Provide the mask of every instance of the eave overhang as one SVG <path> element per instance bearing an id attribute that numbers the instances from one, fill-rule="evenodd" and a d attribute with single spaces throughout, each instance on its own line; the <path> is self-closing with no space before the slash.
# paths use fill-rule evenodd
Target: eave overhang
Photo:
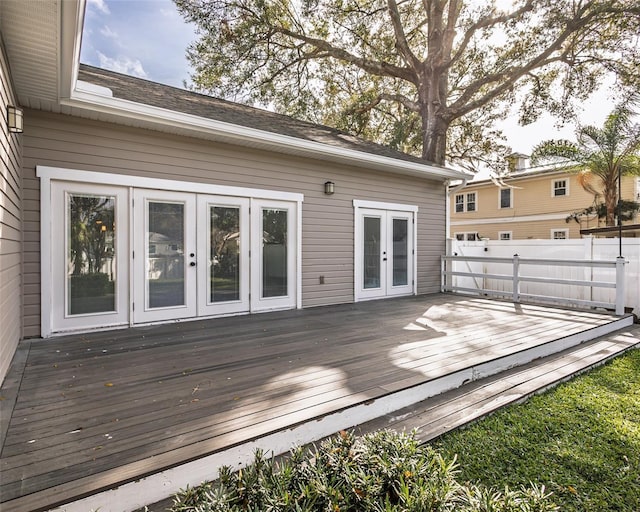
<path id="1" fill-rule="evenodd" d="M 455 170 L 433 165 L 401 160 L 297 138 L 276 133 L 260 130 L 130 101 L 76 88 L 70 95 L 69 99 L 61 100 L 61 105 L 70 109 L 73 114 L 85 117 L 95 118 L 138 127 L 151 129 L 225 143 L 345 164 L 375 170 L 413 176 L 440 181 L 462 179 L 466 178 L 465 174 Z"/>

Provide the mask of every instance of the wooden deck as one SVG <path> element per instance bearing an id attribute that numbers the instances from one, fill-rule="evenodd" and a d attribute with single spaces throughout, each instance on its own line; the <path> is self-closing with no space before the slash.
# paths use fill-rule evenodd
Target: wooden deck
<path id="1" fill-rule="evenodd" d="M 2 433 L 0 508 L 4 511 L 39 511 L 128 482 L 313 419 L 387 396 L 392 392 L 424 384 L 485 361 L 494 360 L 574 334 L 597 329 L 616 319 L 607 314 L 448 295 L 434 295 L 248 316 L 196 321 L 23 342 L 1 391 Z"/>

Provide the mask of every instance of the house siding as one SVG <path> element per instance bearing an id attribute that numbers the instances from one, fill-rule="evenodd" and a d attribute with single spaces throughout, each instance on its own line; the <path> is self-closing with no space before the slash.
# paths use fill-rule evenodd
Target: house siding
<path id="1" fill-rule="evenodd" d="M 21 165 L 21 135 L 9 133 L 5 121 L 0 123 L 0 149 L 2 163 L 0 167 L 0 367 L 0 382 L 3 381 L 21 336 L 22 297 L 21 293 L 22 279 L 22 238 L 21 234 L 22 220 L 21 210 L 22 196 L 20 171 Z M 3 48 L 0 48 L 0 95 L 2 103 L 1 112 L 5 116 L 7 104 L 16 105 L 17 101 L 12 86 L 10 72 Z"/>
<path id="2" fill-rule="evenodd" d="M 500 231 L 512 231 L 512 239 L 550 239 L 552 229 L 568 229 L 569 238 L 581 238 L 580 229 L 598 226 L 597 220 L 592 220 L 589 225 L 565 220 L 571 213 L 580 211 L 592 205 L 594 201 L 593 195 L 583 189 L 579 183 L 576 174 L 555 172 L 544 175 L 510 179 L 504 181 L 512 187 L 512 208 L 499 208 L 500 188 L 492 183 L 470 184 L 465 188 L 451 195 L 451 236 L 461 233 L 478 233 L 482 238 L 497 239 Z M 455 195 L 477 192 L 476 212 L 455 212 Z M 636 177 L 627 176 L 622 179 L 622 198 L 635 199 L 634 189 Z M 568 195 L 555 197 L 552 193 L 554 180 L 566 180 L 568 187 Z M 542 220 L 538 217 L 543 215 L 555 217 Z"/>
<path id="3" fill-rule="evenodd" d="M 418 205 L 418 293 L 430 293 L 439 291 L 440 275 L 440 255 L 444 253 L 445 213 L 444 185 L 440 182 L 386 174 L 348 166 L 217 143 L 39 111 L 27 111 L 29 129 L 24 138 L 25 238 L 25 336 L 38 336 L 40 331 L 39 180 L 36 176 L 36 166 L 42 165 L 90 171 L 291 192 L 304 194 L 302 213 L 302 307 L 352 302 L 354 298 L 354 199 Z M 336 183 L 336 193 L 330 196 L 323 194 L 324 184 L 328 179 Z M 324 276 L 326 282 L 320 285 L 320 276 Z"/>

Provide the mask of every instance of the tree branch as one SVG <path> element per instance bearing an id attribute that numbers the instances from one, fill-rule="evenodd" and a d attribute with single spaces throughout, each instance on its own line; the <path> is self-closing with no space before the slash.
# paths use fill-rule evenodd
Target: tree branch
<path id="1" fill-rule="evenodd" d="M 410 48 L 404 30 L 398 9 L 398 6 L 395 0 L 387 0 L 389 14 L 391 19 L 396 41 L 395 46 L 402 56 L 407 64 L 411 66 L 412 69 L 417 70 L 420 65 L 420 61 L 415 55 Z"/>
<path id="2" fill-rule="evenodd" d="M 283 27 L 278 27 L 274 30 L 284 35 L 304 42 L 320 50 L 322 50 L 336 59 L 355 65 L 368 72 L 377 76 L 392 76 L 398 78 L 417 84 L 418 78 L 411 68 L 397 66 L 383 61 L 377 61 L 360 57 L 357 56 L 324 40 L 307 36 L 287 29 Z"/>
<path id="3" fill-rule="evenodd" d="M 529 60 L 527 64 L 516 67 L 508 68 L 500 72 L 486 75 L 468 86 L 458 99 L 449 108 L 449 119 L 455 119 L 485 104 L 509 90 L 517 80 L 533 70 L 563 59 L 568 54 L 570 47 L 566 48 L 560 56 L 552 57 L 553 53 L 562 47 L 566 40 L 579 30 L 587 26 L 591 21 L 602 13 L 594 11 L 584 17 L 579 17 L 583 14 L 581 10 L 574 19 L 568 22 L 565 28 L 552 43 L 547 46 L 539 55 Z M 498 81 L 499 85 L 474 101 L 470 101 L 473 96 L 484 87 Z"/>
<path id="4" fill-rule="evenodd" d="M 534 4 L 534 0 L 528 0 L 520 9 L 501 16 L 491 17 L 486 17 L 479 20 L 468 28 L 466 31 L 462 41 L 455 54 L 448 62 L 443 63 L 447 68 L 456 61 L 460 59 L 465 52 L 468 45 L 477 31 L 483 28 L 488 28 L 517 18 L 529 11 L 533 10 Z"/>

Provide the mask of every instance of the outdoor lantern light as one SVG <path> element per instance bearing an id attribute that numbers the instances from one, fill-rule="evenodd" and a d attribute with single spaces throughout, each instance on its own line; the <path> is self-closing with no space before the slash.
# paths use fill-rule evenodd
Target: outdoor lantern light
<path id="1" fill-rule="evenodd" d="M 330 181 L 326 181 L 324 185 L 324 190 L 325 194 L 330 195 L 334 194 L 335 190 L 335 186 L 334 182 Z"/>
<path id="2" fill-rule="evenodd" d="M 7 108 L 7 124 L 9 132 L 16 133 L 23 133 L 23 112 L 21 109 L 14 106 L 8 105 Z"/>

